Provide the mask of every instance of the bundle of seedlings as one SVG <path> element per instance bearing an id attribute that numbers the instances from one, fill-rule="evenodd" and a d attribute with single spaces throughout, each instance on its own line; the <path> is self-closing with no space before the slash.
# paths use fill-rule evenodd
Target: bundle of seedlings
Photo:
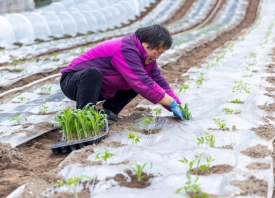
<path id="1" fill-rule="evenodd" d="M 60 125 L 64 136 L 64 140 L 68 142 L 82 139 L 99 135 L 103 133 L 105 128 L 105 124 L 106 116 L 99 111 L 99 112 L 95 110 L 95 107 L 88 104 L 82 109 L 78 109 L 72 110 L 68 108 L 59 112 L 55 117 L 55 121 Z"/>

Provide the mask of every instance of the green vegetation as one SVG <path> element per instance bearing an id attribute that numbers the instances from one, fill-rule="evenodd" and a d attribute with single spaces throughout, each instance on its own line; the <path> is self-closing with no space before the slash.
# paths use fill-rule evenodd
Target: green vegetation
<path id="1" fill-rule="evenodd" d="M 136 168 L 132 167 L 130 167 L 136 174 L 139 182 L 140 180 L 141 182 L 141 174 L 143 170 L 148 163 L 143 163 L 145 164 L 141 165 L 137 163 L 136 164 Z M 152 168 L 152 163 L 149 164 L 151 164 L 150 168 Z"/>
<path id="2" fill-rule="evenodd" d="M 181 93 L 184 89 L 185 91 L 190 87 L 191 83 L 189 80 L 186 84 L 187 85 L 182 85 L 179 89 L 179 93 Z"/>
<path id="3" fill-rule="evenodd" d="M 240 99 L 237 99 L 230 101 L 230 103 L 241 104 L 242 104 L 242 101 L 238 100 Z"/>
<path id="4" fill-rule="evenodd" d="M 29 98 L 21 97 L 16 98 L 22 102 L 26 101 L 30 101 L 30 99 Z"/>
<path id="5" fill-rule="evenodd" d="M 45 103 L 44 101 L 44 105 L 43 103 L 40 107 L 39 105 L 39 110 L 40 110 L 42 114 L 44 114 L 48 111 L 48 107 Z"/>
<path id="6" fill-rule="evenodd" d="M 52 54 L 53 58 L 53 61 L 58 61 L 57 56 L 58 54 L 56 52 Z"/>
<path id="7" fill-rule="evenodd" d="M 24 114 L 20 115 L 17 113 L 14 115 L 16 116 L 8 120 L 11 121 L 9 122 L 16 121 L 18 125 L 19 123 L 20 125 L 21 120 L 24 119 L 25 119 L 26 122 L 27 120 L 27 119 L 25 115 Z"/>
<path id="8" fill-rule="evenodd" d="M 14 61 L 13 62 L 14 70 L 17 71 L 21 72 L 22 71 L 26 69 L 22 68 L 17 67 L 18 63 L 22 64 L 24 62 L 20 60 L 16 60 Z"/>
<path id="9" fill-rule="evenodd" d="M 240 109 L 239 111 L 239 109 L 234 111 L 233 109 L 227 108 L 223 108 L 222 110 L 227 113 L 230 114 L 234 114 L 232 113 L 237 114 L 238 114 L 242 112 Z"/>
<path id="10" fill-rule="evenodd" d="M 224 120 L 222 120 L 219 118 L 213 118 L 213 119 L 216 125 L 217 124 L 219 126 L 219 130 L 226 131 L 228 130 L 227 126 L 224 124 Z"/>
<path id="11" fill-rule="evenodd" d="M 192 160 L 188 160 L 185 156 L 182 160 L 178 160 L 181 162 L 188 165 L 189 167 L 189 171 L 195 166 L 196 169 L 198 169 L 198 171 L 206 170 L 209 169 L 210 165 L 210 163 L 214 161 L 214 159 L 210 156 L 206 157 L 207 164 L 203 165 L 200 165 L 202 158 L 204 154 L 205 153 L 202 153 L 198 155 L 195 155 L 195 158 Z"/>
<path id="12" fill-rule="evenodd" d="M 239 91 L 241 93 L 243 89 L 246 93 L 250 93 L 250 87 L 247 86 L 250 84 L 246 83 L 242 83 L 244 82 L 241 80 L 239 81 L 234 81 L 235 85 L 232 89 L 233 94 L 234 93 L 237 91 Z"/>
<path id="13" fill-rule="evenodd" d="M 197 138 L 198 142 L 197 145 L 201 145 L 205 144 L 210 146 L 209 147 L 213 148 L 215 144 L 215 136 L 209 132 L 208 133 L 207 131 L 205 136 L 200 136 L 202 137 Z"/>
<path id="14" fill-rule="evenodd" d="M 186 175 L 188 180 L 185 184 L 185 186 L 177 189 L 176 192 L 176 193 L 180 193 L 180 191 L 185 190 L 186 196 L 186 197 L 191 198 L 205 198 L 210 196 L 206 193 L 201 191 L 201 189 L 199 185 L 197 183 L 199 178 L 197 175 L 194 181 L 192 181 L 191 176 L 192 175 L 188 174 Z"/>
<path id="15" fill-rule="evenodd" d="M 112 157 L 114 156 L 114 154 L 109 152 L 109 150 L 105 148 L 105 151 L 104 152 L 100 152 L 96 155 L 95 159 L 103 161 L 106 165 L 107 164 L 107 160 Z"/>
<path id="16" fill-rule="evenodd" d="M 147 131 L 148 133 L 152 133 L 153 129 L 153 124 L 156 119 L 156 117 L 145 117 L 141 119 L 141 123 L 145 124 L 147 127 Z"/>
<path id="17" fill-rule="evenodd" d="M 103 130 L 105 127 L 105 122 L 106 118 L 105 115 L 101 114 L 102 113 L 96 111 L 94 106 L 88 106 L 91 104 L 89 104 L 85 106 L 83 110 L 79 109 L 71 110 L 68 108 L 59 112 L 55 117 L 55 121 L 59 124 L 60 124 L 66 141 L 70 141 L 77 140 L 97 135 L 101 134 Z"/>
<path id="18" fill-rule="evenodd" d="M 80 177 L 74 177 L 70 178 L 66 181 L 61 180 L 57 180 L 57 183 L 53 186 L 55 187 L 64 186 L 64 185 L 73 189 L 74 193 L 74 198 L 78 198 L 77 191 L 77 186 L 79 186 L 82 181 L 83 183 L 84 179 L 87 179 L 89 181 L 93 180 L 90 177 L 85 175 L 81 175 Z"/>
<path id="19" fill-rule="evenodd" d="M 137 145 L 138 142 L 140 142 L 140 138 L 142 138 L 140 136 L 133 134 L 135 133 L 130 132 L 129 134 L 128 132 L 128 139 L 130 139 L 131 140 L 133 145 Z"/>
<path id="20" fill-rule="evenodd" d="M 52 86 L 47 87 L 47 86 L 43 87 L 40 87 L 41 92 L 44 94 L 49 94 L 51 91 Z"/>
<path id="21" fill-rule="evenodd" d="M 191 118 L 191 112 L 189 112 L 188 106 L 186 102 L 184 108 L 182 108 L 181 104 L 179 104 L 179 108 L 183 111 L 183 116 L 186 120 L 190 120 Z"/>
<path id="22" fill-rule="evenodd" d="M 8 74 L 8 72 L 6 71 L 4 71 L 0 73 L 0 78 L 2 78 Z"/>
<path id="23" fill-rule="evenodd" d="M 196 81 L 197 85 L 199 86 L 203 84 L 204 74 L 206 73 L 200 72 L 199 75 L 198 79 Z"/>

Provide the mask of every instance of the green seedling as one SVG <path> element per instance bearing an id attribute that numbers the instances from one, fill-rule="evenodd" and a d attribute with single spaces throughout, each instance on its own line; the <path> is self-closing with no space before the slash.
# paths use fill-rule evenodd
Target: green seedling
<path id="1" fill-rule="evenodd" d="M 90 177 L 85 175 L 81 175 L 80 177 L 74 177 L 70 178 L 66 181 L 65 182 L 62 180 L 57 180 L 57 183 L 53 186 L 55 187 L 64 186 L 64 185 L 73 189 L 74 194 L 74 198 L 78 198 L 77 191 L 77 186 L 79 186 L 82 181 L 83 183 L 84 179 L 87 179 L 89 181 L 93 180 Z"/>
<path id="2" fill-rule="evenodd" d="M 25 119 L 26 122 L 27 120 L 27 119 L 25 115 L 24 114 L 20 115 L 17 113 L 14 115 L 16 116 L 8 120 L 11 121 L 9 122 L 16 121 L 18 125 L 19 123 L 20 125 L 21 120 L 24 119 Z"/>
<path id="3" fill-rule="evenodd" d="M 3 55 L 5 55 L 5 48 L 4 47 L 0 47 L 1 52 L 2 50 Z"/>
<path id="4" fill-rule="evenodd" d="M 66 141 L 70 141 L 77 140 L 89 137 L 98 135 L 102 133 L 104 128 L 105 128 L 105 124 L 106 116 L 96 111 L 94 106 L 88 106 L 92 104 L 88 104 L 82 109 L 77 109 L 73 110 L 73 111 L 68 108 L 59 112 L 55 117 L 55 119 L 56 123 L 60 125 L 64 134 L 64 137 Z"/>
<path id="5" fill-rule="evenodd" d="M 80 54 L 82 54 L 86 51 L 85 50 L 84 46 L 81 46 L 80 49 Z"/>
<path id="6" fill-rule="evenodd" d="M 16 98 L 22 102 L 26 101 L 30 101 L 30 99 L 29 98 L 21 97 Z"/>
<path id="7" fill-rule="evenodd" d="M 224 120 L 222 120 L 219 118 L 213 118 L 213 119 L 216 125 L 217 124 L 219 126 L 219 130 L 225 131 L 229 130 L 228 129 L 224 123 Z"/>
<path id="8" fill-rule="evenodd" d="M 238 99 L 234 99 L 236 100 L 233 100 L 229 103 L 242 104 L 242 101 Z"/>
<path id="9" fill-rule="evenodd" d="M 44 114 L 48 111 L 48 107 L 45 103 L 43 104 L 40 106 L 39 105 L 39 110 L 40 110 L 42 114 Z"/>
<path id="10" fill-rule="evenodd" d="M 2 78 L 8 74 L 8 72 L 6 71 L 4 71 L 0 73 L 0 78 Z"/>
<path id="11" fill-rule="evenodd" d="M 235 43 L 230 43 L 226 46 L 231 53 L 233 50 L 234 45 L 235 47 Z"/>
<path id="12" fill-rule="evenodd" d="M 199 86 L 203 84 L 204 74 L 206 73 L 200 72 L 199 75 L 198 79 L 196 81 L 197 85 Z"/>
<path id="13" fill-rule="evenodd" d="M 179 104 L 179 108 L 181 109 L 183 113 L 183 117 L 187 120 L 190 120 L 191 118 L 191 112 L 189 112 L 188 106 L 186 102 L 184 108 L 182 108 L 181 104 Z"/>
<path id="14" fill-rule="evenodd" d="M 142 138 L 140 136 L 133 134 L 135 133 L 130 132 L 129 134 L 128 132 L 128 139 L 130 139 L 131 140 L 133 145 L 137 145 L 138 142 L 140 142 L 140 138 Z"/>
<path id="15" fill-rule="evenodd" d="M 145 117 L 141 119 L 141 122 L 145 124 L 146 126 L 147 124 L 147 129 L 148 133 L 152 133 L 153 129 L 152 124 L 153 126 L 153 124 L 156 119 L 156 117 Z"/>
<path id="16" fill-rule="evenodd" d="M 57 61 L 58 60 L 57 57 L 58 54 L 56 52 L 52 54 L 53 58 L 53 61 Z"/>
<path id="17" fill-rule="evenodd" d="M 103 161 L 106 165 L 107 164 L 107 160 L 112 157 L 114 156 L 114 154 L 109 152 L 109 150 L 105 148 L 105 151 L 104 152 L 100 152 L 96 155 L 95 159 Z"/>
<path id="18" fill-rule="evenodd" d="M 254 75 L 252 74 L 248 75 L 242 75 L 242 77 L 252 77 Z"/>
<path id="19" fill-rule="evenodd" d="M 252 66 L 256 65 L 256 61 L 255 60 L 252 62 L 246 62 L 247 65 Z"/>
<path id="20" fill-rule="evenodd" d="M 23 68 L 19 68 L 17 67 L 18 63 L 22 64 L 23 62 L 20 60 L 16 60 L 14 61 L 13 62 L 14 70 L 17 71 L 22 71 L 26 69 Z"/>
<path id="21" fill-rule="evenodd" d="M 162 108 L 155 108 L 153 111 L 155 112 L 156 116 L 159 116 L 161 114 L 162 110 Z"/>
<path id="22" fill-rule="evenodd" d="M 213 148 L 215 144 L 215 136 L 209 132 L 208 133 L 207 131 L 205 136 L 200 136 L 202 137 L 197 138 L 198 142 L 197 145 L 201 145 L 205 144 L 210 146 L 209 147 Z"/>
<path id="23" fill-rule="evenodd" d="M 216 62 L 218 62 L 222 59 L 223 59 L 226 53 L 227 52 L 223 52 L 221 55 L 216 57 Z"/>
<path id="24" fill-rule="evenodd" d="M 139 123 L 132 123 L 129 128 L 130 128 L 130 130 L 134 129 L 135 127 L 136 130 L 140 130 L 140 128 L 141 124 Z"/>
<path id="25" fill-rule="evenodd" d="M 184 187 L 178 188 L 176 191 L 176 193 L 180 193 L 183 189 L 185 191 L 186 195 L 186 197 L 191 198 L 206 198 L 210 196 L 206 193 L 201 191 L 201 189 L 199 185 L 197 183 L 199 178 L 197 175 L 194 181 L 192 181 L 191 176 L 191 175 L 187 173 L 187 177 L 188 181 L 186 182 Z"/>
<path id="26" fill-rule="evenodd" d="M 223 108 L 222 110 L 227 113 L 230 114 L 234 114 L 232 113 L 237 114 L 238 114 L 242 112 L 240 109 L 239 111 L 239 109 L 234 111 L 233 109 L 227 108 Z"/>
<path id="27" fill-rule="evenodd" d="M 204 68 L 207 70 L 208 70 L 216 66 L 217 66 L 217 62 L 213 63 L 208 62 L 206 67 Z"/>
<path id="28" fill-rule="evenodd" d="M 191 83 L 189 80 L 186 84 L 187 85 L 182 85 L 179 89 L 179 93 L 181 93 L 184 89 L 185 91 L 190 87 Z"/>
<path id="29" fill-rule="evenodd" d="M 48 86 L 50 87 L 41 87 L 40 89 L 43 94 L 49 94 L 51 91 L 52 86 Z"/>
<path id="30" fill-rule="evenodd" d="M 145 164 L 141 165 L 137 163 L 136 164 L 136 168 L 130 166 L 131 169 L 136 173 L 138 180 L 139 183 L 141 180 L 141 175 L 143 170 L 148 163 L 143 163 Z M 152 168 L 152 163 L 149 164 L 151 164 L 150 168 Z"/>
<path id="31" fill-rule="evenodd" d="M 250 71 L 249 65 L 248 67 L 247 65 L 244 69 L 244 71 Z"/>
<path id="32" fill-rule="evenodd" d="M 243 89 L 246 93 L 250 93 L 250 87 L 247 86 L 250 84 L 246 83 L 242 83 L 244 82 L 241 80 L 239 81 L 234 81 L 235 85 L 232 89 L 233 94 L 234 93 L 237 91 L 239 91 L 241 93 Z"/>

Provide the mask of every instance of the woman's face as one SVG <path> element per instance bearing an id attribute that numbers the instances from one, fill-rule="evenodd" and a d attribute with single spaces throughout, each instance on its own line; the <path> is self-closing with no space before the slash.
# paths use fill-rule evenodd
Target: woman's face
<path id="1" fill-rule="evenodd" d="M 156 48 L 152 49 L 148 48 L 148 43 L 143 42 L 142 45 L 147 54 L 145 61 L 145 63 L 146 65 L 155 60 L 159 58 L 161 54 L 165 52 L 166 49 L 162 48 Z"/>

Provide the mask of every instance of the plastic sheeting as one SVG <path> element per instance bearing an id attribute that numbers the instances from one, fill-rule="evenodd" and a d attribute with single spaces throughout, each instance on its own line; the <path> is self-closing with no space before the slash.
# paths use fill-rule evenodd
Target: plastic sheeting
<path id="1" fill-rule="evenodd" d="M 76 164 L 68 165 L 58 173 L 67 178 L 83 175 L 87 175 L 98 180 L 97 184 L 89 186 L 91 197 L 182 197 L 183 193 L 175 194 L 176 189 L 184 186 L 187 181 L 186 174 L 188 170 L 187 166 L 178 161 L 184 157 L 191 159 L 197 154 L 203 153 L 207 156 L 211 155 L 215 160 L 211 165 L 227 164 L 234 168 L 229 172 L 222 174 L 214 174 L 207 176 L 200 176 L 199 183 L 202 191 L 220 196 L 237 194 L 242 191 L 237 187 L 230 185 L 231 180 L 245 180 L 252 176 L 267 182 L 268 198 L 272 197 L 274 183 L 273 178 L 273 162 L 270 156 L 254 159 L 241 153 L 241 151 L 259 144 L 266 146 L 269 150 L 273 149 L 272 141 L 259 138 L 251 129 L 265 123 L 261 120 L 266 113 L 258 109 L 258 105 L 273 103 L 275 100 L 264 95 L 264 88 L 274 86 L 263 79 L 266 75 L 263 70 L 266 65 L 272 62 L 268 54 L 274 45 L 269 37 L 268 43 L 263 46 L 258 45 L 264 41 L 265 34 L 271 22 L 274 22 L 274 12 L 275 6 L 271 0 L 263 0 L 260 13 L 262 20 L 256 28 L 246 35 L 244 40 L 236 42 L 232 52 L 227 50 L 224 58 L 218 61 L 218 65 L 206 71 L 204 64 L 202 69 L 193 68 L 186 74 L 190 75 L 191 86 L 186 92 L 179 95 L 181 101 L 188 103 L 194 119 L 187 121 L 176 121 L 172 119 L 161 118 L 163 127 L 160 133 L 148 135 L 136 133 L 141 136 L 141 141 L 137 146 L 133 146 L 127 138 L 127 132 L 116 133 L 109 137 L 110 141 L 120 141 L 123 146 L 119 147 L 106 147 L 115 156 L 108 160 L 108 164 L 117 163 L 117 165 L 105 165 L 83 166 Z M 151 185 L 144 189 L 137 189 L 122 187 L 113 179 L 105 180 L 119 173 L 127 177 L 124 171 L 136 162 L 142 163 L 149 162 L 153 164 L 153 168 L 146 167 L 144 171 L 156 176 L 150 179 Z M 217 128 L 212 118 L 222 118 L 230 131 L 211 130 L 217 140 L 214 148 L 197 145 L 197 138 L 204 135 L 209 128 Z M 250 77 L 243 77 L 247 72 L 243 70 L 246 66 L 247 57 L 252 51 L 256 53 L 256 65 L 249 67 L 259 71 Z M 236 79 L 248 83 L 252 93 L 232 93 L 232 88 Z M 260 162 L 269 164 L 270 168 L 263 170 L 250 170 L 245 167 L 252 162 Z M 220 110 L 225 107 L 242 110 L 241 114 L 229 115 Z M 200 87 L 195 82 L 198 77 L 198 73 L 193 73 L 194 70 L 205 73 L 203 83 Z M 86 159 L 94 161 L 97 153 L 103 151 L 105 147 L 95 147 L 95 152 Z M 237 98 L 243 100 L 245 104 L 231 104 L 226 101 Z M 233 150 L 220 148 L 227 145 L 233 145 Z M 51 196 L 50 190 L 45 190 L 43 195 Z M 164 110 L 162 116 L 171 114 Z M 232 130 L 233 125 L 237 127 L 237 131 Z M 59 191 L 69 191 L 63 187 Z M 251 197 L 252 195 L 243 196 L 234 197 Z M 274 27 L 270 35 L 274 35 Z M 19 188 L 17 194 L 23 191 Z M 130 161 L 125 164 L 120 162 Z M 201 163 L 205 164 L 205 158 Z M 149 105 L 152 109 L 156 107 Z M 218 55 L 214 53 L 214 57 Z M 275 123 L 270 121 L 274 125 Z"/>

